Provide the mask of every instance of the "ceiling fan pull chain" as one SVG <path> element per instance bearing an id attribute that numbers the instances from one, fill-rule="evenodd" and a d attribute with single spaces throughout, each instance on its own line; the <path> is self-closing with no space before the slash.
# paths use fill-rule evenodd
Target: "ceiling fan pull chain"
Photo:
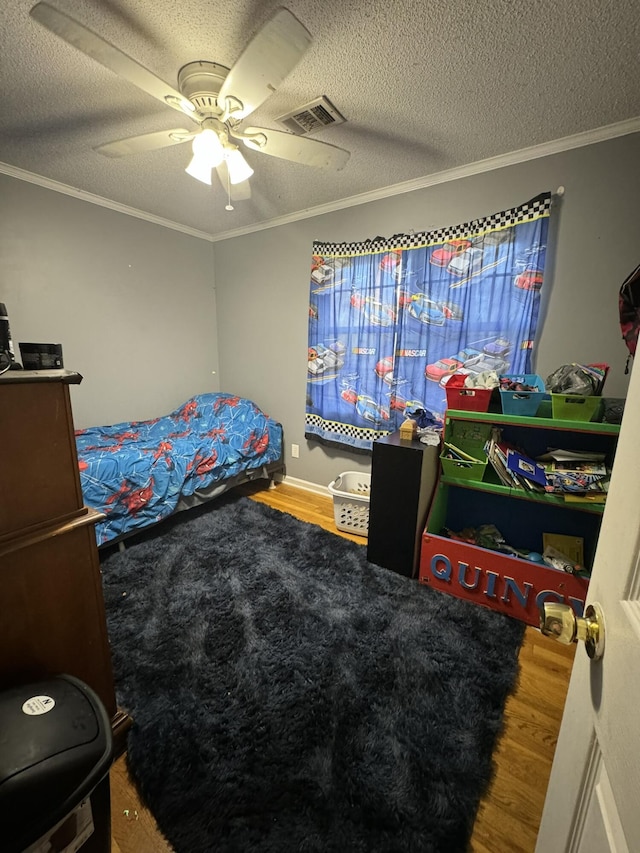
<path id="1" fill-rule="evenodd" d="M 230 177 L 229 172 L 227 167 L 227 184 L 228 204 L 225 206 L 225 210 L 229 211 L 233 211 L 235 209 L 231 203 L 230 190 Z"/>

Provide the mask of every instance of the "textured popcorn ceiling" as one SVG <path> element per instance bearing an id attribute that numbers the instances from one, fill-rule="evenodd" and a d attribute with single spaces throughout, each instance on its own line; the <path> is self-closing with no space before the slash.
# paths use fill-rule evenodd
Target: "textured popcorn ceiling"
<path id="1" fill-rule="evenodd" d="M 0 162 L 215 236 L 396 184 L 640 116 L 640 6 L 637 0 L 418 0 L 292 0 L 286 5 L 315 36 L 311 47 L 279 89 L 249 118 L 249 124 L 277 127 L 273 119 L 323 94 L 344 114 L 348 123 L 316 133 L 316 137 L 353 152 L 343 172 L 329 173 L 242 149 L 254 169 L 251 200 L 236 202 L 234 212 L 225 212 L 225 194 L 217 182 L 209 189 L 184 173 L 190 154 L 189 144 L 113 160 L 92 151 L 93 147 L 115 139 L 182 125 L 181 116 L 64 43 L 28 17 L 33 0 L 3 0 L 0 18 Z M 174 86 L 179 67 L 202 58 L 231 66 L 245 44 L 278 3 L 229 0 L 49 0 Z"/>

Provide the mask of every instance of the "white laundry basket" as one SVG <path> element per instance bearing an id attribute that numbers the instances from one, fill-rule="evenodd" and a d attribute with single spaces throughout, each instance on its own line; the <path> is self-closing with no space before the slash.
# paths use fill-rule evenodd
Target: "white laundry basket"
<path id="1" fill-rule="evenodd" d="M 329 484 L 328 488 L 333 497 L 334 505 L 334 515 L 336 527 L 343 531 L 366 537 L 368 533 L 371 474 L 351 471 L 341 473 Z"/>

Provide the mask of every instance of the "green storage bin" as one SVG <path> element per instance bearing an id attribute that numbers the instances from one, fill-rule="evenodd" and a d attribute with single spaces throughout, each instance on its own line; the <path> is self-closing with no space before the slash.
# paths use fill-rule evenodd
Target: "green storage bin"
<path id="1" fill-rule="evenodd" d="M 450 423 L 450 428 L 445 431 L 444 441 L 454 445 L 462 451 L 480 460 L 479 462 L 469 462 L 452 459 L 445 457 L 446 447 L 444 447 L 440 458 L 444 475 L 452 478 L 479 481 L 483 479 L 488 460 L 484 447 L 491 430 L 491 425 L 456 420 Z"/>
<path id="2" fill-rule="evenodd" d="M 598 396 L 585 396 L 566 394 L 558 394 L 552 393 L 551 397 L 553 418 L 557 419 L 588 422 L 592 420 L 600 408 L 602 397 Z"/>

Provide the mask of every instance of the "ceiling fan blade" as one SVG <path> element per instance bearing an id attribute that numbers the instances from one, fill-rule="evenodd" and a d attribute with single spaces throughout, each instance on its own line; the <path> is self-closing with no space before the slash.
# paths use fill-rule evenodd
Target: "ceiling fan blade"
<path id="1" fill-rule="evenodd" d="M 106 156 L 114 158 L 159 149 L 186 142 L 193 138 L 195 133 L 181 128 L 171 130 L 154 132 L 126 138 L 101 145 L 94 148 L 95 151 Z"/>
<path id="2" fill-rule="evenodd" d="M 220 182 L 225 192 L 229 194 L 232 200 L 244 200 L 251 197 L 251 188 L 248 180 L 232 185 L 228 179 L 228 171 L 226 163 L 223 161 L 216 169 Z"/>
<path id="3" fill-rule="evenodd" d="M 39 2 L 30 11 L 30 15 L 43 26 L 80 51 L 125 79 L 143 91 L 166 104 L 190 116 L 196 110 L 191 103 L 185 99 L 181 93 L 167 84 L 147 69 L 74 19 L 45 2 Z"/>
<path id="4" fill-rule="evenodd" d="M 229 72 L 221 88 L 217 99 L 219 107 L 236 120 L 246 117 L 266 100 L 293 69 L 312 41 L 311 34 L 295 16 L 285 8 L 280 8 L 248 44 Z"/>
<path id="5" fill-rule="evenodd" d="M 241 132 L 232 133 L 243 141 L 246 146 L 257 151 L 287 160 L 307 165 L 330 169 L 339 170 L 345 166 L 350 156 L 350 152 L 327 143 L 307 137 L 301 137 L 290 133 L 263 128 L 248 127 Z"/>

